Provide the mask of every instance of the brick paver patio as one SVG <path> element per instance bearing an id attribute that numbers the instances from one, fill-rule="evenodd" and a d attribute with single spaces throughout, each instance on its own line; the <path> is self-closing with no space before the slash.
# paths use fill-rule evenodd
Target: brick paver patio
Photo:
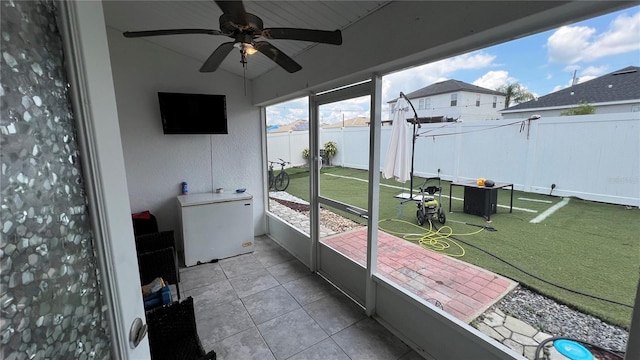
<path id="1" fill-rule="evenodd" d="M 378 237 L 378 259 L 377 270 L 384 276 L 424 299 L 432 303 L 436 300 L 442 304 L 445 311 L 468 323 L 478 316 L 516 287 L 517 283 L 509 279 L 473 265 L 442 254 L 425 249 L 419 245 L 380 231 Z M 336 250 L 361 265 L 366 266 L 367 229 L 363 228 L 321 239 L 322 243 Z"/>

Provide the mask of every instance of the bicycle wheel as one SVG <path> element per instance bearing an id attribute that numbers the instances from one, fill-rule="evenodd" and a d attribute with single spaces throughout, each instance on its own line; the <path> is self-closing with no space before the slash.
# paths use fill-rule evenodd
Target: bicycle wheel
<path id="1" fill-rule="evenodd" d="M 268 177 L 268 190 L 272 189 L 274 186 L 274 177 L 272 172 L 269 172 Z"/>
<path id="2" fill-rule="evenodd" d="M 289 184 L 290 180 L 288 173 L 287 173 L 283 171 L 276 176 L 274 186 L 277 191 L 282 191 L 286 190 Z"/>

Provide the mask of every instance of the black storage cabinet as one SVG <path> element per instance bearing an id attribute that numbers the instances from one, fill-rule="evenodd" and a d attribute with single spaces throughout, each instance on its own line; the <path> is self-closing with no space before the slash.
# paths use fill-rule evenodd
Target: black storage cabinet
<path id="1" fill-rule="evenodd" d="M 464 187 L 464 212 L 470 214 L 482 216 L 489 220 L 491 214 L 495 214 L 497 211 L 497 201 L 498 189 L 493 188 Z"/>

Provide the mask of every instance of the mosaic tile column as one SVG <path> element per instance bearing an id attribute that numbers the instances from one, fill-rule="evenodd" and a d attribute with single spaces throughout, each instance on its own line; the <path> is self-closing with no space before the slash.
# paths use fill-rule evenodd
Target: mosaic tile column
<path id="1" fill-rule="evenodd" d="M 1 198 L 0 253 L 0 359 L 110 359 L 110 344 L 106 315 L 107 308 L 103 303 L 79 156 L 73 116 L 69 101 L 61 38 L 56 23 L 55 3 L 50 1 L 4 1 L 0 2 L 1 22 L 0 68 Z"/>

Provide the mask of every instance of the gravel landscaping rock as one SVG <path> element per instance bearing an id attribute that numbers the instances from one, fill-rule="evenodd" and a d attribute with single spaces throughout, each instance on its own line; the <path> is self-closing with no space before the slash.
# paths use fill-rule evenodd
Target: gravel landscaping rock
<path id="1" fill-rule="evenodd" d="M 490 310 L 497 308 L 507 314 L 522 320 L 540 331 L 557 336 L 563 336 L 588 342 L 616 352 L 625 352 L 628 338 L 628 332 L 622 328 L 608 324 L 593 316 L 587 315 L 530 290 L 519 287 L 508 294 Z"/>
<path id="2" fill-rule="evenodd" d="M 321 208 L 320 213 L 320 219 L 321 225 L 332 230 L 337 233 L 345 232 L 359 228 L 364 227 L 363 225 L 329 211 Z M 292 196 L 289 194 L 282 192 L 275 193 L 270 193 L 269 195 L 271 199 L 276 201 L 281 204 L 286 206 L 303 214 L 309 217 L 309 204 L 305 201 Z"/>

